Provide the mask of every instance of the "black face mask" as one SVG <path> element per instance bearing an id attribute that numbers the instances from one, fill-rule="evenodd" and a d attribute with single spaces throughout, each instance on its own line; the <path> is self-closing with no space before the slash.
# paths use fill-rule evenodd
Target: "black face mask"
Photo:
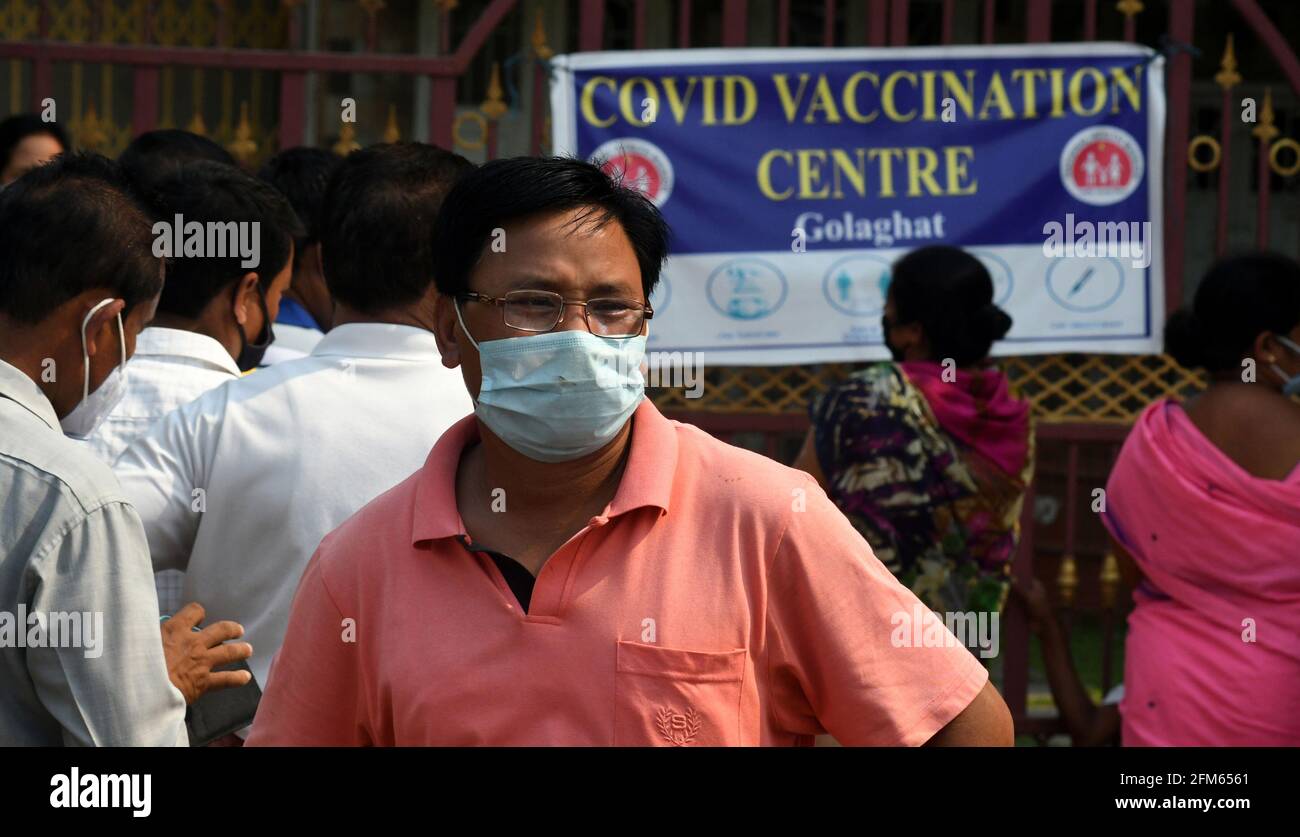
<path id="1" fill-rule="evenodd" d="M 271 322 L 265 300 L 265 293 L 259 284 L 259 303 L 264 319 L 264 325 L 256 343 L 249 343 L 241 323 L 236 323 L 241 342 L 241 350 L 236 362 L 239 369 L 244 372 L 250 371 L 260 365 L 266 351 L 274 341 L 274 335 Z"/>
<path id="2" fill-rule="evenodd" d="M 904 353 L 890 342 L 890 332 L 894 324 L 887 317 L 882 316 L 881 320 L 882 334 L 885 347 L 888 349 L 894 362 L 902 362 L 904 358 Z"/>

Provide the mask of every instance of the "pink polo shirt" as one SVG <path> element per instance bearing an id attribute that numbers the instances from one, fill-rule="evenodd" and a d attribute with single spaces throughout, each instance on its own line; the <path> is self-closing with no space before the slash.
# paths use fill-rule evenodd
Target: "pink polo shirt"
<path id="1" fill-rule="evenodd" d="M 322 541 L 297 589 L 286 637 L 276 657 L 248 745 L 809 745 L 814 735 L 830 731 L 842 744 L 919 745 L 968 706 L 988 679 L 985 668 L 956 642 L 906 642 L 923 632 L 899 630 L 900 620 L 918 613 L 918 600 L 892 576 L 810 476 L 717 440 L 692 426 L 668 420 L 647 400 L 636 410 L 628 463 L 613 501 L 543 564 L 526 615 L 489 555 L 468 551 L 456 538 L 466 533 L 455 504 L 455 474 L 462 450 L 479 435 L 472 415 L 443 434 L 420 471 L 373 501 Z"/>

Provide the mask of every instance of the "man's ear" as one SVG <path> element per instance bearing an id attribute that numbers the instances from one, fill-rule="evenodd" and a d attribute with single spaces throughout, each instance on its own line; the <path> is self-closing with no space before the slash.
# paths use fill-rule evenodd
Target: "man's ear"
<path id="1" fill-rule="evenodd" d="M 85 329 L 87 354 L 92 357 L 102 350 L 110 350 L 114 354 L 120 351 L 120 346 L 117 328 L 117 316 L 124 311 L 125 303 L 123 299 L 114 299 L 111 303 L 101 308 L 92 315 Z M 80 321 L 104 297 L 100 296 L 92 302 L 87 303 L 80 312 L 80 319 L 76 325 L 80 326 Z"/>
<path id="2" fill-rule="evenodd" d="M 1250 354 L 1259 364 L 1268 364 L 1277 363 L 1278 359 L 1284 356 L 1283 348 L 1272 333 L 1267 331 L 1261 331 L 1252 342 Z"/>
<path id="3" fill-rule="evenodd" d="M 233 296 L 232 311 L 236 321 L 242 326 L 246 326 L 252 310 L 257 307 L 258 281 L 258 274 L 250 271 L 237 280 Z"/>
<path id="4" fill-rule="evenodd" d="M 434 302 L 435 329 L 434 334 L 445 367 L 456 368 L 461 362 L 459 341 L 464 338 L 460 330 L 453 297 L 439 293 Z"/>

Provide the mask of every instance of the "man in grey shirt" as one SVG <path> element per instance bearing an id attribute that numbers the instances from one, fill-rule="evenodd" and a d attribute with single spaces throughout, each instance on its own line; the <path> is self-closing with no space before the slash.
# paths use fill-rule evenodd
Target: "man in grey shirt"
<path id="1" fill-rule="evenodd" d="M 142 210 L 126 195 L 116 165 L 99 156 L 66 155 L 25 175 L 0 194 L 0 470 L 0 745 L 186 745 L 185 706 L 206 691 L 246 683 L 248 672 L 212 672 L 211 668 L 249 657 L 253 649 L 245 643 L 223 643 L 243 634 L 236 622 L 220 622 L 201 631 L 191 630 L 204 616 L 201 606 L 193 603 L 159 629 L 151 562 L 142 525 L 108 467 L 63 434 L 87 435 L 112 405 L 138 333 L 153 315 L 162 285 L 162 262 L 152 254 L 152 227 Z"/>

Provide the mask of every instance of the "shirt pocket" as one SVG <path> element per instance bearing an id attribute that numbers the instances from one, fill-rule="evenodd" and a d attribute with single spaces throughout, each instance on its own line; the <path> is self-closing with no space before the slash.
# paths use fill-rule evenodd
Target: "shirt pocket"
<path id="1" fill-rule="evenodd" d="M 740 723 L 740 705 L 747 649 L 717 652 L 681 650 L 618 640 L 615 682 L 615 729 L 614 742 L 616 746 L 737 746 L 741 744 Z"/>

